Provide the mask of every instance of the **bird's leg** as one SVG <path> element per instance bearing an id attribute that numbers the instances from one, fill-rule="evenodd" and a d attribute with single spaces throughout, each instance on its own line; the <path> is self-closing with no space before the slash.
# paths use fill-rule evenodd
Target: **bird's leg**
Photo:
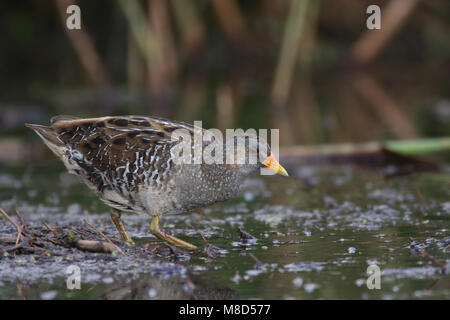
<path id="1" fill-rule="evenodd" d="M 115 209 L 113 209 L 110 215 L 112 220 L 113 221 L 123 240 L 130 244 L 134 244 L 134 242 L 126 230 L 125 226 L 123 222 L 120 218 L 121 216 L 121 212 Z"/>
<path id="2" fill-rule="evenodd" d="M 159 216 L 154 216 L 151 221 L 150 228 L 152 234 L 163 240 L 164 240 L 172 244 L 182 247 L 195 250 L 197 247 L 189 243 L 175 237 L 166 233 L 160 228 L 159 223 Z"/>

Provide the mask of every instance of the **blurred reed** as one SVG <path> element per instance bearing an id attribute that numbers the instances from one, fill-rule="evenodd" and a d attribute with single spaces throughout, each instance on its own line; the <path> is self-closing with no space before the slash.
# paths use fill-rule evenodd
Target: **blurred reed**
<path id="1" fill-rule="evenodd" d="M 120 0 L 99 4 L 69 0 L 56 0 L 50 4 L 57 8 L 58 27 L 52 36 L 66 39 L 78 60 L 60 58 L 55 64 L 60 75 L 60 83 L 75 90 L 48 97 L 47 104 L 55 106 L 51 113 L 72 113 L 75 105 L 87 105 L 86 110 L 77 109 L 76 115 L 127 113 L 140 113 L 163 116 L 190 122 L 201 118 L 209 126 L 223 129 L 236 126 L 281 128 L 281 144 L 288 145 L 377 140 L 387 138 L 409 139 L 422 136 L 413 116 L 414 108 L 428 99 L 433 91 L 419 86 L 424 80 L 420 78 L 446 79 L 424 74 L 430 70 L 415 63 L 412 69 L 402 58 L 404 53 L 411 54 L 416 60 L 426 56 L 400 46 L 400 53 L 393 44 L 405 30 L 409 32 L 403 42 L 409 46 L 410 27 L 430 26 L 437 36 L 445 35 L 446 21 L 438 13 L 450 10 L 448 2 L 441 0 L 430 3 L 418 0 L 375 1 L 382 9 L 382 30 L 372 31 L 365 29 L 366 5 L 357 0 L 263 0 L 253 1 L 231 0 Z M 82 7 L 82 30 L 69 30 L 65 27 L 66 9 L 72 3 Z M 114 10 L 105 10 L 105 6 L 117 10 L 117 18 L 98 21 L 84 16 L 96 16 L 92 11 L 102 9 L 103 16 L 111 15 Z M 43 21 L 55 12 L 45 10 L 45 1 L 35 5 Z M 401 73 L 390 70 L 397 65 L 415 75 L 401 77 Z M 78 83 L 71 78 L 67 81 L 65 75 L 72 72 L 81 75 Z M 104 100 L 93 97 L 82 90 L 103 93 Z M 121 32 L 106 37 L 104 33 L 114 29 Z M 109 109 L 100 107 L 113 99 Z M 445 62 L 445 54 L 438 51 L 440 59 Z M 391 90 L 393 83 L 403 90 Z M 416 19 L 416 15 L 422 8 L 421 19 Z"/>

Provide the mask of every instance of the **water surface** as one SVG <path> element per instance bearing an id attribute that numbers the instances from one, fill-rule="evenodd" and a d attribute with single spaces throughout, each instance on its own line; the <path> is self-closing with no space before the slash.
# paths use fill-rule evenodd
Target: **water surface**
<path id="1" fill-rule="evenodd" d="M 81 290 L 67 290 L 64 269 L 71 263 L 64 257 L 55 257 L 46 273 L 37 267 L 40 263 L 31 263 L 26 255 L 0 258 L 0 299 L 126 299 L 230 298 L 295 299 L 450 299 L 450 281 L 448 276 L 450 233 L 450 176 L 446 174 L 423 173 L 386 180 L 380 170 L 364 170 L 348 167 L 302 167 L 288 169 L 290 177 L 252 177 L 246 181 L 241 197 L 207 208 L 202 214 L 198 211 L 186 214 L 163 217 L 163 227 L 172 234 L 195 244 L 202 245 L 200 233 L 212 244 L 228 251 L 215 259 L 210 259 L 201 254 L 187 255 L 174 259 L 170 255 L 136 261 L 109 261 L 104 254 L 94 254 L 81 266 L 82 281 Z M 40 225 L 44 219 L 51 225 L 82 225 L 83 218 L 92 221 L 99 229 L 115 234 L 115 230 L 109 219 L 108 209 L 75 178 L 67 174 L 61 164 L 56 162 L 2 167 L 0 177 L 0 207 L 11 213 L 18 209 L 30 225 Z M 123 219 L 139 245 L 162 243 L 149 234 L 149 217 L 124 215 Z M 367 284 L 367 267 L 376 264 L 381 270 L 381 289 L 368 290 Z M 245 243 L 240 239 L 238 226 L 258 239 Z M 1 217 L 0 237 L 10 228 Z M 424 250 L 428 258 L 419 251 Z"/>

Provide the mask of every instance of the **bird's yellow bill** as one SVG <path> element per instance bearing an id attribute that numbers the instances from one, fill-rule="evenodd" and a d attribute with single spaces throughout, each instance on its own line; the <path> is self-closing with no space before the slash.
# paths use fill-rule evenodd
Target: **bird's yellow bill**
<path id="1" fill-rule="evenodd" d="M 276 173 L 284 176 L 288 176 L 288 174 L 287 172 L 280 164 L 276 159 L 273 153 L 271 152 L 267 158 L 263 161 L 263 163 L 267 168 Z"/>

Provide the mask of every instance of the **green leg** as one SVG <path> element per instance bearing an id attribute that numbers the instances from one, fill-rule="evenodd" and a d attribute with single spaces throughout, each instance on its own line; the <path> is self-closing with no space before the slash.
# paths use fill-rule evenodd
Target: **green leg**
<path id="1" fill-rule="evenodd" d="M 123 222 L 120 218 L 121 214 L 121 212 L 115 209 L 114 208 L 110 215 L 112 220 L 113 221 L 123 240 L 129 243 L 130 244 L 134 244 L 134 242 L 126 230 L 125 226 Z"/>
<path id="2" fill-rule="evenodd" d="M 175 237 L 166 233 L 160 228 L 159 223 L 159 216 L 154 216 L 151 221 L 150 228 L 152 234 L 163 240 L 175 245 L 189 249 L 195 250 L 197 247 L 189 243 Z"/>

